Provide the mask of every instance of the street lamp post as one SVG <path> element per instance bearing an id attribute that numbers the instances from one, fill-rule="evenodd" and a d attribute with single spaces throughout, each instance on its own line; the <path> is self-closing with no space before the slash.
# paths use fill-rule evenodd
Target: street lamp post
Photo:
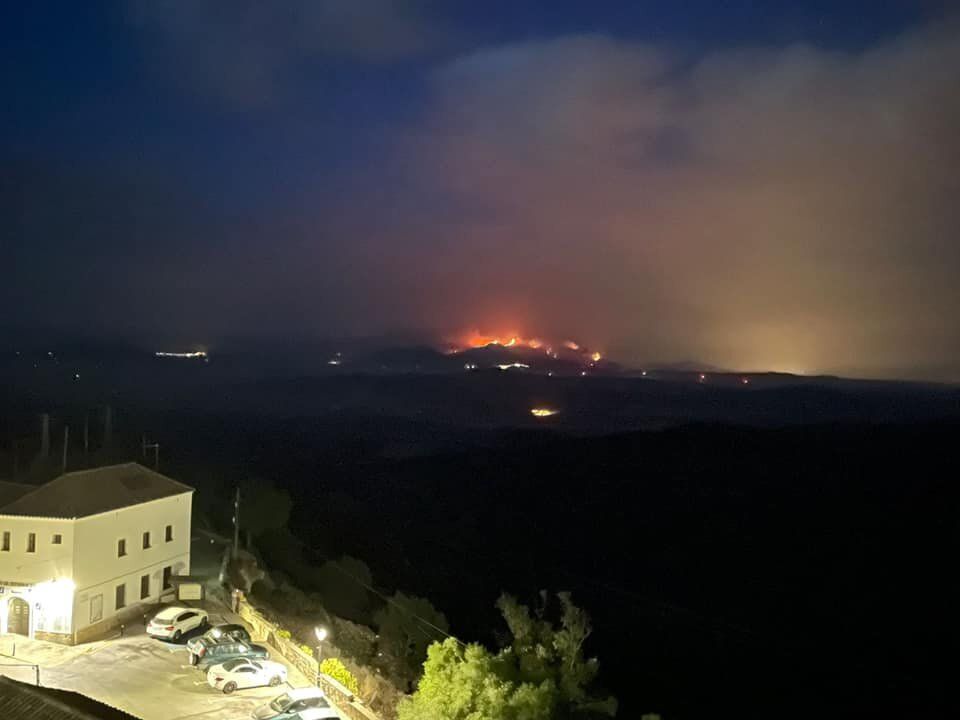
<path id="1" fill-rule="evenodd" d="M 322 644 L 328 635 L 328 630 L 322 626 L 315 626 L 314 631 L 318 643 L 317 648 L 317 655 L 318 669 L 322 656 Z"/>

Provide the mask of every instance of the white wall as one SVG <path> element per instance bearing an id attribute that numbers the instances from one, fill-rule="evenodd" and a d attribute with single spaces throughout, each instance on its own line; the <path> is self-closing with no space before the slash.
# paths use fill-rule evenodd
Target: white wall
<path id="1" fill-rule="evenodd" d="M 10 551 L 0 551 L 0 583 L 32 584 L 60 578 L 73 578 L 72 557 L 74 542 L 74 522 L 70 520 L 0 516 L 0 544 L 4 530 L 11 533 Z M 36 552 L 27 552 L 28 534 L 36 533 Z M 52 543 L 54 533 L 62 535 L 62 542 L 59 546 Z"/>
<path id="2" fill-rule="evenodd" d="M 163 567 L 171 567 L 174 575 L 189 574 L 190 528 L 192 493 L 180 495 L 77 520 L 75 529 L 74 558 L 74 581 L 76 585 L 74 612 L 74 632 L 98 621 L 91 619 L 91 604 L 101 595 L 101 621 L 116 616 L 116 586 L 125 584 L 125 607 L 127 611 L 139 603 L 157 603 L 161 592 Z M 142 600 L 140 596 L 142 575 L 150 575 L 149 596 Z M 145 530 L 151 533 L 150 549 L 142 549 L 142 535 Z M 118 541 L 123 537 L 126 541 L 126 555 L 118 558 Z M 165 541 L 165 525 L 173 525 L 173 540 Z"/>

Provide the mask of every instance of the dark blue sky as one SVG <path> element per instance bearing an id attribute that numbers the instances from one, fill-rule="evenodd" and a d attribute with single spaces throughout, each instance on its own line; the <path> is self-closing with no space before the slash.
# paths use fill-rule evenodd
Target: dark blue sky
<path id="1" fill-rule="evenodd" d="M 489 332 L 578 334 L 634 358 L 681 359 L 692 354 L 716 362 L 810 369 L 942 372 L 960 337 L 931 318 L 955 299 L 941 275 L 957 258 L 942 238 L 956 229 L 954 212 L 938 201 L 955 188 L 935 158 L 955 113 L 947 69 L 957 25 L 935 2 L 711 1 L 667 2 L 292 0 L 278 3 L 142 0 L 127 2 L 8 2 L 0 11 L 3 105 L 0 122 L 4 264 L 14 270 L 1 291 L 3 325 L 53 327 L 77 332 L 209 342 L 232 335 L 438 333 L 474 326 Z M 897 170 L 904 187 L 891 180 L 866 189 L 850 169 L 862 163 L 862 178 Z M 684 226 L 691 213 L 680 197 L 712 213 L 702 226 Z M 923 217 L 919 252 L 903 245 L 901 231 L 917 232 L 916 216 Z M 898 212 L 879 222 L 869 208 L 893 199 Z M 911 310 L 878 311 L 882 297 Z"/>

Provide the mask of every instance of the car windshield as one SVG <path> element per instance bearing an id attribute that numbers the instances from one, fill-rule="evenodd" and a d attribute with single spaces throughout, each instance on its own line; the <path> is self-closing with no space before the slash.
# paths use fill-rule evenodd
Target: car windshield
<path id="1" fill-rule="evenodd" d="M 227 671 L 232 671 L 242 666 L 247 665 L 247 660 L 240 658 L 238 658 L 225 662 L 223 666 Z"/>
<path id="2" fill-rule="evenodd" d="M 288 694 L 284 694 L 274 699 L 270 704 L 270 708 L 276 712 L 284 712 L 292 702 L 292 700 Z"/>

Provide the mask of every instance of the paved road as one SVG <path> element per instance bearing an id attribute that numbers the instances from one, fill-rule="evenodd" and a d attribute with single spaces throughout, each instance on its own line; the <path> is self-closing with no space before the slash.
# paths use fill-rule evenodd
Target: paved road
<path id="1" fill-rule="evenodd" d="M 57 653 L 57 647 L 45 647 L 53 644 L 20 640 L 16 654 L 21 661 L 33 661 L 41 665 L 40 678 L 43 685 L 79 692 L 121 709 L 145 720 L 185 720 L 197 718 L 208 720 L 230 720 L 248 718 L 253 709 L 282 693 L 286 687 L 242 690 L 228 696 L 207 686 L 205 674 L 189 665 L 187 652 L 184 646 L 161 641 L 139 634 L 99 644 L 94 648 L 68 655 L 57 654 L 55 659 L 46 657 L 43 653 Z M 28 680 L 23 669 L 6 668 L 0 662 L 0 672 L 20 680 Z M 295 686 L 304 686 L 307 682 L 291 667 L 290 682 Z M 282 661 L 274 652 L 271 657 Z M 15 662 L 6 658 L 5 663 Z"/>

